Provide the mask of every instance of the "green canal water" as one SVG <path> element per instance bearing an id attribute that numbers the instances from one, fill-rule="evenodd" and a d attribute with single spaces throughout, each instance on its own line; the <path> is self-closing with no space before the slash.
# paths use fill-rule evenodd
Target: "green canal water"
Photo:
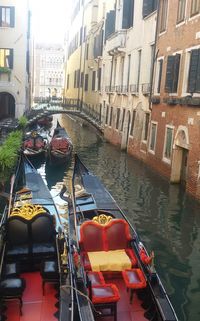
<path id="1" fill-rule="evenodd" d="M 91 128 L 79 125 L 79 122 L 63 116 L 60 123 L 65 127 L 71 138 L 74 146 L 74 151 L 78 153 L 81 158 L 88 168 L 98 176 L 116 200 L 136 229 L 141 239 L 149 251 L 154 250 L 155 254 L 155 261 L 156 269 L 168 294 L 180 321 L 200 321 L 200 315 L 200 204 L 189 197 L 180 189 L 178 185 L 171 185 L 144 165 L 108 143 L 102 140 Z M 57 192 L 57 183 L 62 183 L 64 180 L 68 185 L 72 173 L 73 160 L 66 166 L 51 167 L 44 162 L 34 164 L 38 169 L 46 181 L 49 188 L 55 196 Z"/>

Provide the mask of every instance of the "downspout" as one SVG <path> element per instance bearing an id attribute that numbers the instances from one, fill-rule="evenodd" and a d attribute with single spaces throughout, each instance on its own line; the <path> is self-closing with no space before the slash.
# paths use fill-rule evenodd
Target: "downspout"
<path id="1" fill-rule="evenodd" d="M 81 104 L 79 104 L 80 96 L 80 90 L 81 74 L 82 61 L 83 49 L 83 42 L 84 28 L 83 23 L 84 25 L 84 15 L 85 11 L 84 8 L 84 4 L 83 2 L 83 6 L 82 21 L 82 34 L 81 41 L 82 39 L 81 48 L 80 56 L 79 71 L 80 69 L 79 76 L 79 80 L 78 95 L 78 108 L 79 106 L 82 110 L 82 101 L 81 99 Z M 83 97 L 83 90 L 82 88 L 82 93 L 81 97 Z"/>
<path id="2" fill-rule="evenodd" d="M 157 58 L 158 51 L 156 54 L 157 41 L 158 37 L 158 30 L 160 18 L 160 1 L 158 0 L 157 9 L 157 19 L 156 23 L 155 38 L 153 54 L 153 63 L 151 72 L 150 83 L 150 87 L 149 104 L 149 110 L 152 111 L 152 104 L 151 104 L 153 89 L 153 84 L 155 68 L 155 65 Z"/>

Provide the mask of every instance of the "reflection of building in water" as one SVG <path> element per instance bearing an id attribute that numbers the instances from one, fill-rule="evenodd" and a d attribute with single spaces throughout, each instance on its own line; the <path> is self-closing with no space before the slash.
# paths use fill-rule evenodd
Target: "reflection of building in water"
<path id="1" fill-rule="evenodd" d="M 34 101 L 42 100 L 43 98 L 54 99 L 62 98 L 63 78 L 64 51 L 61 45 L 52 44 L 46 45 L 48 44 L 37 44 L 35 51 L 36 56 L 35 63 L 35 82 Z"/>

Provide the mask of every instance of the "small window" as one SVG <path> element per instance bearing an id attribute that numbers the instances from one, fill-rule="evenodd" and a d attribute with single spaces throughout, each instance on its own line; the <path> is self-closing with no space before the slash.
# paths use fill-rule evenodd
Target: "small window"
<path id="1" fill-rule="evenodd" d="M 111 107 L 110 111 L 110 115 L 109 126 L 112 126 L 112 119 L 113 111 L 113 107 Z"/>
<path id="2" fill-rule="evenodd" d="M 101 68 L 99 68 L 98 71 L 98 89 L 100 92 L 101 88 Z"/>
<path id="3" fill-rule="evenodd" d="M 143 140 L 146 141 L 147 141 L 148 133 L 149 120 L 150 116 L 149 113 L 146 113 L 145 118 L 144 129 L 144 133 Z"/>
<path id="4" fill-rule="evenodd" d="M 130 131 L 130 135 L 133 136 L 134 125 L 135 123 L 136 110 L 133 110 L 132 116 L 131 127 Z"/>
<path id="5" fill-rule="evenodd" d="M 165 140 L 164 155 L 164 156 L 166 159 L 170 159 L 171 158 L 172 150 L 172 146 L 173 132 L 173 128 L 169 127 L 166 128 Z"/>
<path id="6" fill-rule="evenodd" d="M 116 123 L 116 129 L 120 128 L 119 127 L 120 111 L 120 108 L 117 108 L 117 112 Z"/>
<path id="7" fill-rule="evenodd" d="M 15 13 L 15 8 L 13 7 L 9 7 L 5 6 L 7 7 L 0 6 L 0 27 L 14 27 Z"/>
<path id="8" fill-rule="evenodd" d="M 95 91 L 96 79 L 96 71 L 93 71 L 92 76 L 92 91 Z"/>
<path id="9" fill-rule="evenodd" d="M 191 7 L 191 16 L 195 15 L 200 13 L 200 0 L 192 0 Z"/>
<path id="10" fill-rule="evenodd" d="M 167 21 L 168 5 L 168 0 L 163 0 L 161 5 L 160 12 L 160 32 L 164 32 L 166 29 Z"/>
<path id="11" fill-rule="evenodd" d="M 123 109 L 122 119 L 121 126 L 121 131 L 123 131 L 124 124 L 125 114 L 125 109 Z"/>
<path id="12" fill-rule="evenodd" d="M 0 48 L 0 67 L 6 67 L 12 69 L 13 67 L 13 49 L 6 49 L 2 48 L 1 50 Z"/>
<path id="13" fill-rule="evenodd" d="M 85 74 L 85 86 L 84 87 L 85 91 L 88 91 L 88 74 Z"/>
<path id="14" fill-rule="evenodd" d="M 109 106 L 107 104 L 106 112 L 106 116 L 105 123 L 108 124 L 108 120 L 109 110 Z"/>
<path id="15" fill-rule="evenodd" d="M 183 21 L 184 21 L 185 16 L 185 12 L 186 0 L 179 0 L 178 2 L 178 6 L 177 19 L 177 23 L 179 23 Z"/>
<path id="16" fill-rule="evenodd" d="M 150 141 L 149 146 L 149 150 L 154 152 L 155 150 L 156 139 L 157 125 L 156 123 L 152 123 L 151 126 Z"/>

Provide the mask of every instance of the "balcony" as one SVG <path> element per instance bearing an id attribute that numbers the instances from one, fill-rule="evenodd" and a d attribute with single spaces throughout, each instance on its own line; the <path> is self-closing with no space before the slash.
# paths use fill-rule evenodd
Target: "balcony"
<path id="1" fill-rule="evenodd" d="M 150 93 L 151 88 L 150 83 L 143 83 L 142 86 L 142 91 L 143 95 L 148 96 Z"/>
<path id="2" fill-rule="evenodd" d="M 130 93 L 133 95 L 138 95 L 139 89 L 139 88 L 138 84 L 131 84 L 129 90 L 130 88 Z"/>
<path id="3" fill-rule="evenodd" d="M 124 53 L 125 52 L 126 44 L 126 30 L 119 30 L 121 31 L 117 31 L 111 35 L 108 39 L 106 44 L 107 50 L 107 52 L 111 55 L 116 55 L 120 53 Z"/>

